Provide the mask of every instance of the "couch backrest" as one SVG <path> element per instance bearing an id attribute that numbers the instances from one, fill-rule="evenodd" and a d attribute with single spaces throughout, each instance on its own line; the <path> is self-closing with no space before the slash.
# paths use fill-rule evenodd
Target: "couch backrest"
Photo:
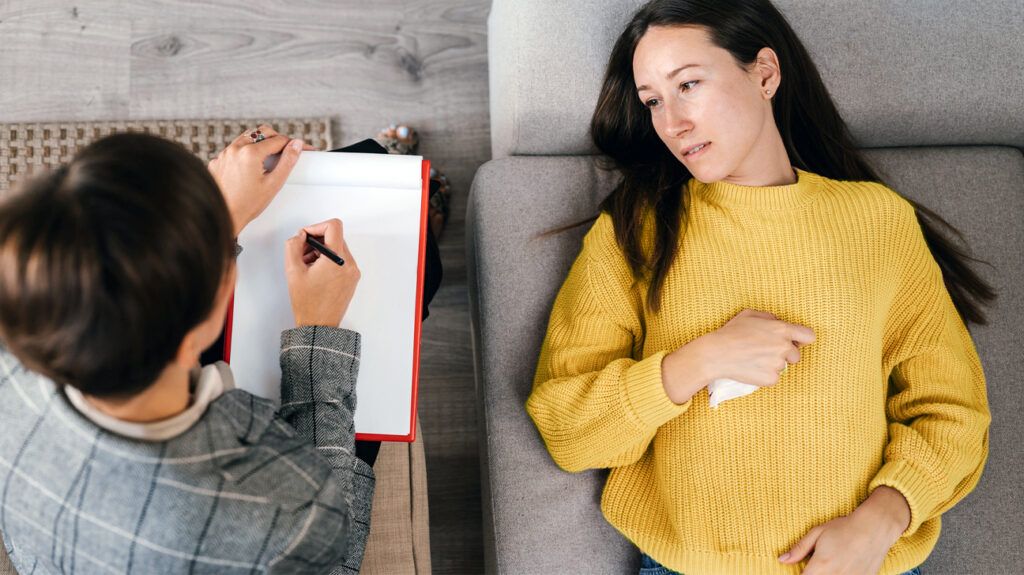
<path id="1" fill-rule="evenodd" d="M 604 472 L 564 473 L 553 464 L 524 409 L 552 301 L 579 249 L 584 228 L 538 240 L 537 233 L 595 214 L 598 202 L 610 191 L 615 177 L 598 169 L 586 132 L 610 46 L 640 0 L 589 1 L 495 0 L 489 23 L 493 160 L 481 168 L 474 182 L 467 214 L 467 253 L 483 452 L 486 549 L 489 570 L 505 573 L 635 573 L 637 552 L 602 518 L 598 506 Z M 1020 375 L 1024 368 L 1024 184 L 1024 35 L 1024 6 L 1017 0 L 971 2 L 778 0 L 778 5 L 805 43 L 855 137 L 891 187 L 935 210 L 963 232 L 975 255 L 993 265 L 977 269 L 1001 294 L 987 326 L 974 327 L 973 336 L 986 373 L 993 418 L 988 466 L 976 490 L 943 517 L 943 535 L 924 569 L 928 573 L 1024 573 L 1024 549 L 1017 534 L 1024 531 L 1024 496 L 1020 492 L 1024 457 Z"/>
<path id="2" fill-rule="evenodd" d="M 937 1 L 931 0 L 779 0 L 775 4 L 790 22 L 816 62 L 824 80 L 852 132 L 865 147 L 990 144 L 1024 147 L 1024 35 L 1024 4 L 1018 0 Z M 494 158 L 516 155 L 566 155 L 594 153 L 586 132 L 613 42 L 642 0 L 494 0 L 488 30 L 492 149 Z"/>

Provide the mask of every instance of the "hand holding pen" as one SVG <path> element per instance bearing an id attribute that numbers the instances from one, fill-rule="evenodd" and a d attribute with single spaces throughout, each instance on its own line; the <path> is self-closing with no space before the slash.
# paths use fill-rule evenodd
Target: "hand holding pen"
<path id="1" fill-rule="evenodd" d="M 325 256 L 332 261 L 339 265 L 345 265 L 345 260 L 339 256 L 322 243 L 312 236 L 308 235 L 306 237 L 306 242 L 320 254 Z M 312 259 L 314 262 L 316 258 L 316 254 L 310 254 L 313 255 Z"/>
<path id="2" fill-rule="evenodd" d="M 300 229 L 286 244 L 285 255 L 285 269 L 296 325 L 317 325 L 338 327 L 350 303 L 361 275 L 358 267 L 344 239 L 342 221 L 333 219 Z"/>

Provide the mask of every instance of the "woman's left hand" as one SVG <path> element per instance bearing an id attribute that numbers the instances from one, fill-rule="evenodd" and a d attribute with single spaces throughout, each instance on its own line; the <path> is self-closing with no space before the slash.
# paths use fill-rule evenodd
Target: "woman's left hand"
<path id="1" fill-rule="evenodd" d="M 798 563 L 814 551 L 802 575 L 860 575 L 864 574 L 877 575 L 891 546 L 898 540 L 909 522 L 909 507 L 899 492 L 886 486 L 878 487 L 852 514 L 834 519 L 813 528 L 789 551 L 787 558 L 785 554 L 779 560 L 785 564 Z"/>
<path id="2" fill-rule="evenodd" d="M 298 139 L 293 139 L 279 134 L 267 125 L 262 125 L 257 128 L 266 138 L 256 143 L 250 136 L 255 130 L 248 131 L 238 137 L 209 163 L 209 168 L 223 194 L 233 221 L 235 238 L 239 235 L 243 228 L 263 211 L 282 187 L 302 151 L 314 149 Z M 263 163 L 273 154 L 282 154 L 272 170 L 267 171 Z"/>

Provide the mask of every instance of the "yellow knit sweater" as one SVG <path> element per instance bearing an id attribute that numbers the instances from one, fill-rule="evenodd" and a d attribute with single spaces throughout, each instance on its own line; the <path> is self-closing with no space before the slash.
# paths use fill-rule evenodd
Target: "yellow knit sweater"
<path id="1" fill-rule="evenodd" d="M 937 543 L 941 515 L 975 487 L 987 457 L 989 415 L 983 370 L 970 336 L 955 309 L 910 204 L 887 187 L 876 183 L 837 181 L 797 169 L 798 182 L 788 186 L 756 187 L 689 181 L 689 224 L 667 279 L 659 314 L 645 310 L 647 284 L 633 281 L 607 214 L 602 214 L 584 239 L 583 247 L 555 301 L 527 408 L 557 465 L 569 471 L 611 467 L 600 505 L 607 520 L 642 550 L 662 564 L 683 574 L 799 573 L 806 564 L 782 565 L 777 559 L 813 527 L 853 511 L 880 484 L 898 489 L 910 503 L 912 522 L 887 555 L 881 574 L 897 574 L 921 564 Z M 776 384 L 710 409 L 706 388 L 682 405 L 673 404 L 662 388 L 662 357 L 690 341 L 719 328 L 745 307 L 770 312 L 783 320 L 813 328 L 816 338 Z"/>

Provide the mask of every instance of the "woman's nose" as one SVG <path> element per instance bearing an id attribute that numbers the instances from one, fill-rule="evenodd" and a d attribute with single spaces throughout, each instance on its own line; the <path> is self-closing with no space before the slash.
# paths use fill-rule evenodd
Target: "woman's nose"
<path id="1" fill-rule="evenodd" d="M 665 117 L 666 123 L 666 133 L 671 137 L 680 138 L 692 129 L 692 122 L 687 111 L 680 104 L 667 104 Z"/>

